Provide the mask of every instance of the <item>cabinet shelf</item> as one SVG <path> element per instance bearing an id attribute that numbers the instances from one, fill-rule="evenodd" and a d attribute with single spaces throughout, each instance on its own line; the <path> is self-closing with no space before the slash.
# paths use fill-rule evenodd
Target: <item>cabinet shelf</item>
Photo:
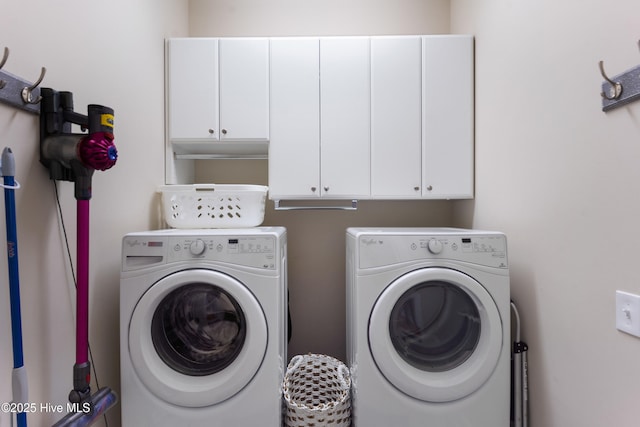
<path id="1" fill-rule="evenodd" d="M 177 159 L 220 159 L 225 158 L 232 159 L 237 158 L 254 159 L 264 159 L 268 158 L 268 142 L 264 141 L 171 141 L 172 149 Z"/>

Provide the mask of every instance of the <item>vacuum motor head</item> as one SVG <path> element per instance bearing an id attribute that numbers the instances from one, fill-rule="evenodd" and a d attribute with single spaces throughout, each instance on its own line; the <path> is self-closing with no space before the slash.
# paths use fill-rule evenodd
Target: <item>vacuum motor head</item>
<path id="1" fill-rule="evenodd" d="M 113 142 L 113 134 L 104 132 L 97 132 L 82 139 L 78 145 L 78 156 L 82 163 L 87 166 L 97 170 L 103 171 L 108 169 L 115 165 L 117 158 L 117 150 Z"/>
<path id="2" fill-rule="evenodd" d="M 41 88 L 40 137 L 40 162 L 49 169 L 51 179 L 75 182 L 75 195 L 77 199 L 91 199 L 91 178 L 94 170 L 107 170 L 115 165 L 118 155 L 114 142 L 114 110 L 105 106 L 93 104 L 88 106 L 88 115 L 82 115 L 73 111 L 73 95 L 69 92 L 58 92 L 48 88 Z M 71 133 L 72 124 L 79 125 L 86 134 Z"/>

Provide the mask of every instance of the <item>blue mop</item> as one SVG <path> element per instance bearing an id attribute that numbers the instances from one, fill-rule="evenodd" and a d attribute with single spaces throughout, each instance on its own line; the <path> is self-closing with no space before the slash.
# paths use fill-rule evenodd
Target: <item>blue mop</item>
<path id="1" fill-rule="evenodd" d="M 20 300 L 17 235 L 15 201 L 15 189 L 19 188 L 15 180 L 15 161 L 11 149 L 7 147 L 2 151 L 1 164 L 1 169 L 4 180 L 5 211 L 6 215 L 6 232 L 7 242 L 11 321 L 14 368 L 12 372 L 12 394 L 14 403 L 24 404 L 28 402 L 26 367 L 24 368 Z M 18 427 L 27 427 L 26 412 L 20 412 L 16 415 Z"/>

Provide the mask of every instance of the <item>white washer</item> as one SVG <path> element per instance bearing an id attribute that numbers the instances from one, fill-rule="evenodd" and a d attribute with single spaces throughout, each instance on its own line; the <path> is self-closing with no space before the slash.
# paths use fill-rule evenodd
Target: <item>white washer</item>
<path id="1" fill-rule="evenodd" d="M 347 356 L 353 379 L 353 417 L 355 427 L 387 427 L 395 425 L 407 427 L 508 427 L 510 423 L 510 290 L 506 238 L 500 233 L 458 229 L 426 228 L 349 228 L 347 234 Z"/>
<path id="2" fill-rule="evenodd" d="M 122 427 L 152 426 L 156 427 L 195 426 L 279 427 L 281 423 L 281 387 L 286 358 L 287 337 L 286 270 L 286 230 L 280 226 L 242 229 L 166 230 L 132 233 L 123 237 L 120 301 L 121 390 Z"/>

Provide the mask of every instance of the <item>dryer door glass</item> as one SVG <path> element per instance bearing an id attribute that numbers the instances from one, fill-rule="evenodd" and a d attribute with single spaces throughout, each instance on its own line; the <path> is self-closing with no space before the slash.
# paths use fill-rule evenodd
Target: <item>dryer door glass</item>
<path id="1" fill-rule="evenodd" d="M 193 376 L 204 376 L 216 373 L 224 369 L 234 361 L 242 348 L 246 337 L 247 329 L 245 317 L 237 301 L 228 293 L 216 285 L 201 283 L 190 283 L 177 288 L 166 295 L 158 305 L 152 318 L 151 331 L 153 345 L 161 359 L 174 370 L 183 374 Z"/>
<path id="2" fill-rule="evenodd" d="M 479 341 L 481 329 L 480 316 L 476 304 L 467 293 L 458 286 L 442 281 L 431 281 L 421 283 L 407 290 L 398 300 L 391 312 L 389 320 L 389 332 L 392 343 L 399 355 L 408 363 L 418 369 L 430 372 L 444 372 L 455 368 L 465 362 L 473 353 Z"/>
<path id="3" fill-rule="evenodd" d="M 411 271 L 399 277 L 389 284 L 376 300 L 370 315 L 368 335 L 371 354 L 379 370 L 391 384 L 408 395 L 424 401 L 435 402 L 448 402 L 465 397 L 479 389 L 493 373 L 507 343 L 500 313 L 492 296 L 475 278 L 453 269 L 430 267 Z"/>

